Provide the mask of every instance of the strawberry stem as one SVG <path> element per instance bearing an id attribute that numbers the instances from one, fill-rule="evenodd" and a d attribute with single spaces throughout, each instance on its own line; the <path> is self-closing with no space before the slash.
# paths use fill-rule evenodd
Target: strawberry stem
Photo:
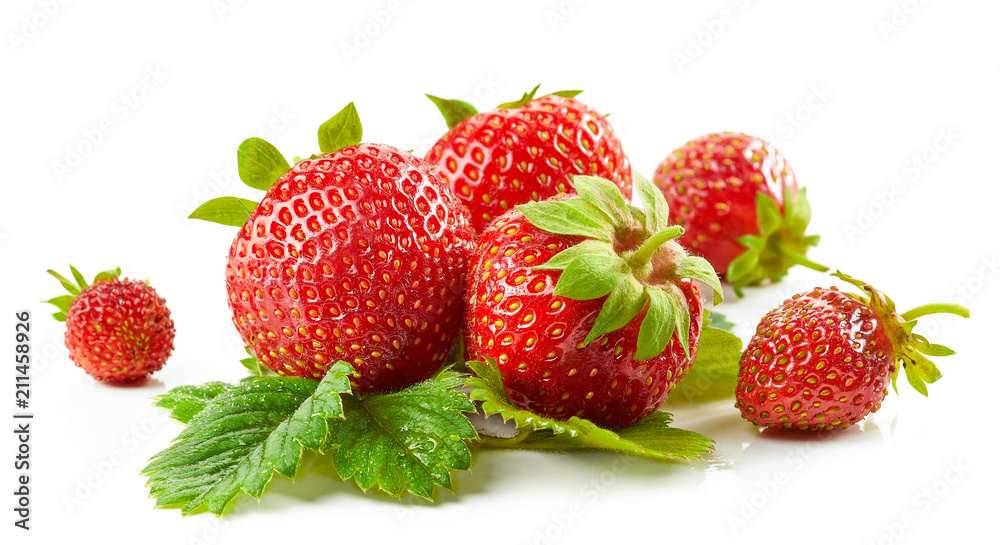
<path id="1" fill-rule="evenodd" d="M 946 303 L 935 303 L 933 304 L 928 304 L 917 307 L 906 312 L 900 315 L 904 320 L 909 321 L 931 314 L 942 313 L 946 313 L 956 315 L 965 318 L 970 318 L 970 313 L 969 309 L 961 305 Z"/>
<path id="2" fill-rule="evenodd" d="M 667 228 L 655 234 L 646 240 L 634 254 L 629 259 L 629 265 L 635 270 L 640 269 L 649 264 L 656 250 L 668 241 L 680 237 L 684 232 L 683 226 L 675 225 Z"/>

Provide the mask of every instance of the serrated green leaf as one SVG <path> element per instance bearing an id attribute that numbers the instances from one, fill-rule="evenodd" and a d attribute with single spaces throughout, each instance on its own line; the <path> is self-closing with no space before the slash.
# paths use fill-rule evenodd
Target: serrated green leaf
<path id="1" fill-rule="evenodd" d="M 335 115 L 320 126 L 318 132 L 319 146 L 322 154 L 328 154 L 343 148 L 357 145 L 362 141 L 363 131 L 359 115 L 353 102 L 351 102 Z"/>
<path id="2" fill-rule="evenodd" d="M 632 277 L 631 272 L 626 262 L 618 256 L 597 255 L 589 254 L 576 257 L 561 273 L 554 290 L 554 295 L 566 297 L 577 300 L 587 300 L 605 296 L 628 277 Z"/>
<path id="3" fill-rule="evenodd" d="M 515 206 L 533 226 L 554 234 L 582 236 L 612 243 L 612 230 L 610 225 L 603 223 L 581 211 L 580 203 L 571 203 L 572 199 L 562 201 L 554 201 L 532 202 L 520 204 Z"/>
<path id="4" fill-rule="evenodd" d="M 641 312 L 647 301 L 644 286 L 637 281 L 632 274 L 627 274 L 609 293 L 595 322 L 585 339 L 583 344 L 588 344 L 600 336 L 623 327 Z"/>
<path id="5" fill-rule="evenodd" d="M 710 401 L 734 396 L 742 350 L 742 341 L 732 333 L 714 327 L 705 327 L 702 331 L 697 355 L 691 367 L 685 376 L 675 387 L 668 398 L 668 403 L 679 402 L 685 403 Z"/>
<path id="6" fill-rule="evenodd" d="M 147 486 L 160 507 L 180 507 L 184 515 L 203 507 L 219 515 L 241 490 L 258 499 L 276 471 L 290 478 L 295 474 L 303 448 L 319 448 L 327 442 L 327 422 L 344 417 L 341 395 L 350 391 L 348 376 L 354 371 L 347 363 L 338 362 L 330 368 L 322 381 L 298 377 L 252 377 L 215 395 L 191 419 L 173 444 L 153 457 L 142 473 L 148 476 Z M 183 406 L 187 412 L 197 406 L 197 400 L 186 399 Z"/>
<path id="7" fill-rule="evenodd" d="M 445 99 L 429 94 L 425 94 L 437 107 L 443 116 L 449 129 L 451 129 L 463 121 L 479 113 L 474 106 L 467 102 L 455 99 Z"/>
<path id="8" fill-rule="evenodd" d="M 488 415 L 498 414 L 508 421 L 514 421 L 522 432 L 517 437 L 508 440 L 500 439 L 484 441 L 484 445 L 491 448 L 542 449 L 595 449 L 662 461 L 681 461 L 699 457 L 712 451 L 714 441 L 697 433 L 669 427 L 671 416 L 663 412 L 656 412 L 631 427 L 613 431 L 599 427 L 592 422 L 575 416 L 565 420 L 557 420 L 515 407 L 506 395 L 496 366 L 486 362 L 470 361 L 469 365 L 478 376 L 471 377 L 466 383 L 472 390 L 469 397 L 481 402 L 484 413 Z"/>
<path id="9" fill-rule="evenodd" d="M 633 187 L 636 191 L 642 204 L 645 215 L 645 227 L 649 233 L 658 233 L 670 227 L 669 222 L 669 210 L 668 205 L 662 193 L 651 181 L 640 174 L 633 172 L 634 182 Z"/>
<path id="10" fill-rule="evenodd" d="M 239 177 L 246 185 L 252 188 L 266 191 L 273 185 L 276 180 L 291 168 L 288 162 L 274 146 L 261 138 L 254 137 L 246 139 L 237 149 L 238 169 Z"/>
<path id="11" fill-rule="evenodd" d="M 602 241 L 591 239 L 587 239 L 560 252 L 542 264 L 532 267 L 532 270 L 563 270 L 578 257 L 585 255 L 601 255 L 611 257 L 617 257 L 610 244 Z"/>
<path id="12" fill-rule="evenodd" d="M 186 424 L 211 401 L 219 395 L 238 386 L 223 382 L 211 382 L 200 385 L 188 385 L 173 388 L 164 394 L 154 398 L 153 405 L 170 410 L 170 416 L 179 421 Z"/>
<path id="13" fill-rule="evenodd" d="M 673 336 L 676 326 L 676 316 L 677 310 L 675 300 L 671 295 L 662 289 L 650 286 L 646 290 L 650 303 L 646 315 L 641 324 L 637 339 L 637 350 L 634 357 L 635 361 L 642 361 L 656 356 L 663 352 Z"/>
<path id="14" fill-rule="evenodd" d="M 631 224 L 632 220 L 628 205 L 619 189 L 613 183 L 606 179 L 592 176 L 576 175 L 572 180 L 576 192 L 585 200 L 600 210 L 611 224 L 620 227 L 625 227 Z"/>
<path id="15" fill-rule="evenodd" d="M 781 226 L 783 222 L 782 214 L 777 202 L 767 194 L 759 191 L 756 195 L 756 209 L 759 229 L 761 237 L 765 238 L 778 230 Z"/>
<path id="16" fill-rule="evenodd" d="M 465 395 L 454 390 L 465 382 L 464 376 L 445 370 L 433 378 L 397 392 L 370 395 L 359 401 L 353 398 L 345 399 L 345 419 L 330 422 L 330 439 L 338 445 L 334 459 L 337 472 L 344 479 L 353 478 L 362 490 L 377 487 L 396 498 L 407 492 L 428 499 L 432 497 L 435 486 L 453 489 L 451 469 L 467 470 L 471 465 L 471 455 L 465 441 L 477 438 L 477 433 L 463 413 L 475 411 L 475 407 Z"/>
<path id="17" fill-rule="evenodd" d="M 192 219 L 197 219 L 235 227 L 243 227 L 258 203 L 253 201 L 235 197 L 219 197 L 203 203 L 188 216 Z"/>

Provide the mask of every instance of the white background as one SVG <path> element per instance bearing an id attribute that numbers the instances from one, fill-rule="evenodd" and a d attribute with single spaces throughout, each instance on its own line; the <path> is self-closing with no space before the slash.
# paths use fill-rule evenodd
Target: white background
<path id="1" fill-rule="evenodd" d="M 33 311 L 32 532 L 13 529 L 14 435 L 4 432 L 0 453 L 5 535 L 31 542 L 233 543 L 285 539 L 319 542 L 360 539 L 494 543 L 723 542 L 962 543 L 991 528 L 996 509 L 995 415 L 998 253 L 996 218 L 1000 56 L 997 3 L 900 0 L 817 2 L 717 0 L 710 2 L 497 2 L 281 2 L 214 0 L 151 3 L 9 0 L 1 8 L 3 188 L 0 233 L 2 352 L 10 365 L 15 310 Z M 586 89 L 580 98 L 612 118 L 635 169 L 649 176 L 669 151 L 701 133 L 736 129 L 776 140 L 809 192 L 821 245 L 811 256 L 883 288 L 904 309 L 939 300 L 967 304 L 975 317 L 928 319 L 927 335 L 959 352 L 938 362 L 945 375 L 926 399 L 904 387 L 862 425 L 823 438 L 756 432 L 727 401 L 698 406 L 668 406 L 678 424 L 716 439 L 718 452 L 705 462 L 668 465 L 598 454 L 479 452 L 472 471 L 457 476 L 457 493 L 443 492 L 437 504 L 391 499 L 312 472 L 294 484 L 279 478 L 260 504 L 242 499 L 235 513 L 222 519 L 154 509 L 138 471 L 182 429 L 148 400 L 174 386 L 241 377 L 240 354 L 224 297 L 223 268 L 234 229 L 186 219 L 193 206 L 220 194 L 260 197 L 235 177 L 235 148 L 246 136 L 264 136 L 289 157 L 314 153 L 316 126 L 353 99 L 365 124 L 365 140 L 425 151 L 446 127 L 425 93 L 464 98 L 483 109 L 517 97 L 538 82 L 545 90 Z M 90 275 L 118 264 L 131 277 L 148 278 L 168 301 L 177 326 L 176 351 L 163 371 L 136 388 L 97 384 L 71 363 L 44 301 L 62 290 L 45 269 L 67 270 L 69 262 Z M 747 341 L 759 316 L 788 296 L 834 279 L 798 269 L 779 285 L 749 290 L 745 300 L 729 297 L 723 309 Z M 6 421 L 13 422 L 13 369 L 0 389 Z"/>

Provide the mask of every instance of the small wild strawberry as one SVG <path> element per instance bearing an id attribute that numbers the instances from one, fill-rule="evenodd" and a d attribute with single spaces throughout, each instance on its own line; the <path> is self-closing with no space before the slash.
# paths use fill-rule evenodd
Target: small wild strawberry
<path id="1" fill-rule="evenodd" d="M 740 133 L 725 132 L 704 135 L 685 144 L 670 154 L 657 168 L 653 180 L 663 192 L 677 222 L 686 229 L 680 242 L 708 260 L 719 274 L 734 286 L 739 295 L 743 286 L 757 284 L 766 279 L 777 282 L 794 265 L 799 264 L 822 272 L 828 269 L 805 258 L 808 247 L 818 244 L 819 236 L 806 236 L 805 231 L 811 219 L 811 210 L 803 188 L 798 187 L 794 172 L 781 153 L 772 145 L 759 138 Z"/>
<path id="2" fill-rule="evenodd" d="M 691 256 L 674 240 L 684 229 L 667 223 L 667 208 L 661 193 L 648 181 L 636 176 L 636 188 L 644 205 L 645 213 L 628 204 L 612 181 L 578 175 L 573 179 L 579 196 L 563 196 L 542 202 L 522 204 L 493 221 L 482 235 L 469 272 L 466 317 L 466 347 L 468 360 L 495 360 L 510 400 L 520 407 L 563 420 L 577 415 L 605 427 L 626 427 L 658 410 L 675 384 L 684 376 L 696 355 L 702 323 L 703 306 L 695 279 L 709 284 L 721 302 L 721 285 L 710 265 L 703 258 Z"/>
<path id="3" fill-rule="evenodd" d="M 736 404 L 745 419 L 757 426 L 809 430 L 845 428 L 879 409 L 891 381 L 893 388 L 901 365 L 909 383 L 922 394 L 927 395 L 926 383 L 933 383 L 942 375 L 927 356 L 946 356 L 955 353 L 946 347 L 930 343 L 926 338 L 913 332 L 917 318 L 933 313 L 948 313 L 969 317 L 968 308 L 952 304 L 930 304 L 899 314 L 892 300 L 869 285 L 837 271 L 835 276 L 860 288 L 864 296 L 833 289 L 818 288 L 794 296 L 762 318 L 741 359 L 736 392 Z"/>
<path id="4" fill-rule="evenodd" d="M 139 379 L 161 369 L 173 350 L 174 325 L 165 302 L 147 282 L 119 278 L 121 269 L 99 273 L 89 285 L 76 268 L 70 266 L 74 280 L 70 280 L 52 270 L 47 272 L 59 280 L 69 293 L 46 301 L 60 310 L 52 315 L 57 320 L 66 323 L 65 341 L 71 360 L 95 379 L 117 382 L 124 382 Z"/>

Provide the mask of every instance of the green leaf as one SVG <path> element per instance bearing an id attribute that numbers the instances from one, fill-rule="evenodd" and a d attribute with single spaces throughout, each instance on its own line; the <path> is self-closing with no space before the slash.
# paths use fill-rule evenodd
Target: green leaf
<path id="1" fill-rule="evenodd" d="M 46 271 L 52 276 L 56 278 L 60 283 L 71 295 L 76 296 L 81 292 L 81 288 L 73 282 L 53 270 L 50 269 Z"/>
<path id="2" fill-rule="evenodd" d="M 432 498 L 435 485 L 454 489 L 450 469 L 470 469 L 471 455 L 464 440 L 477 439 L 476 431 L 463 413 L 475 411 L 475 407 L 465 395 L 454 390 L 464 383 L 465 377 L 447 369 L 431 379 L 394 393 L 369 395 L 359 402 L 353 398 L 345 398 L 345 419 L 330 422 L 331 441 L 338 445 L 334 460 L 337 472 L 343 479 L 352 478 L 364 491 L 376 486 L 396 498 L 407 492 L 426 499 Z"/>
<path id="3" fill-rule="evenodd" d="M 273 185 L 276 180 L 291 168 L 288 162 L 274 146 L 261 138 L 253 137 L 242 142 L 237 150 L 238 170 L 240 178 L 246 185 L 252 188 L 266 191 Z"/>
<path id="4" fill-rule="evenodd" d="M 736 324 L 730 321 L 722 314 L 712 309 L 708 313 L 705 323 L 706 328 L 709 324 L 714 328 L 723 330 L 732 334 L 735 330 Z"/>
<path id="5" fill-rule="evenodd" d="M 592 239 L 588 239 L 562 251 L 540 265 L 532 267 L 532 270 L 563 270 L 578 257 L 585 255 L 601 255 L 611 257 L 617 257 L 611 245 L 605 242 Z"/>
<path id="6" fill-rule="evenodd" d="M 702 331 L 697 355 L 691 367 L 685 376 L 675 387 L 668 398 L 668 402 L 705 402 L 734 396 L 737 380 L 740 360 L 742 353 L 742 341 L 731 333 L 715 327 L 705 327 Z"/>
<path id="7" fill-rule="evenodd" d="M 86 281 L 83 275 L 74 267 L 70 264 L 70 269 L 73 276 L 76 281 L 78 286 L 82 289 L 86 289 L 89 285 Z"/>
<path id="8" fill-rule="evenodd" d="M 503 103 L 497 106 L 497 109 L 503 108 L 510 109 L 517 108 L 525 105 L 534 99 L 534 97 L 540 86 L 540 84 L 534 87 L 531 91 L 523 94 L 521 98 L 515 101 Z"/>
<path id="9" fill-rule="evenodd" d="M 918 392 L 925 397 L 928 396 L 928 392 L 925 381 L 921 377 L 919 372 L 914 365 L 909 362 L 904 366 L 904 370 L 908 383 Z M 893 385 L 895 390 L 895 382 Z"/>
<path id="10" fill-rule="evenodd" d="M 342 394 L 350 391 L 348 376 L 354 371 L 347 363 L 339 362 L 331 367 L 322 381 L 298 377 L 251 378 L 214 396 L 195 414 L 173 444 L 153 457 L 142 473 L 149 477 L 147 484 L 159 507 L 179 506 L 185 515 L 203 507 L 219 515 L 241 490 L 258 499 L 276 472 L 290 478 L 296 474 L 303 448 L 318 449 L 327 441 L 327 419 L 343 418 Z M 183 406 L 186 412 L 192 410 L 198 403 L 187 400 Z"/>
<path id="11" fill-rule="evenodd" d="M 628 277 L 632 277 L 630 269 L 624 260 L 617 256 L 595 255 L 582 255 L 575 258 L 563 271 L 560 275 L 554 290 L 554 295 L 566 297 L 577 300 L 586 300 L 593 299 L 607 295 L 616 287 Z"/>
<path id="12" fill-rule="evenodd" d="M 756 195 L 756 207 L 759 229 L 761 237 L 765 238 L 778 230 L 781 226 L 783 222 L 783 217 L 778 204 L 774 199 L 764 192 L 758 192 Z"/>
<path id="13" fill-rule="evenodd" d="M 210 402 L 219 395 L 238 386 L 223 382 L 210 382 L 200 385 L 189 385 L 173 388 L 166 393 L 154 398 L 154 405 L 171 411 L 170 416 L 179 421 L 186 424 Z"/>
<path id="14" fill-rule="evenodd" d="M 43 302 L 51 304 L 55 306 L 64 313 L 68 312 L 70 306 L 75 299 L 74 295 L 61 295 Z"/>
<path id="15" fill-rule="evenodd" d="M 322 154 L 328 154 L 343 148 L 357 145 L 362 141 L 363 132 L 360 118 L 353 102 L 351 102 L 333 117 L 326 121 L 319 127 L 318 134 L 319 146 Z"/>
<path id="16" fill-rule="evenodd" d="M 642 309 L 645 305 L 647 300 L 644 287 L 629 273 L 612 290 L 603 304 L 602 308 L 586 338 L 583 344 L 588 344 L 600 336 L 623 327 L 633 319 Z"/>
<path id="17" fill-rule="evenodd" d="M 710 287 L 713 291 L 713 305 L 719 305 L 723 300 L 723 292 L 720 279 L 711 264 L 703 258 L 696 256 L 686 256 L 678 261 L 675 267 L 675 275 L 678 277 L 701 281 Z"/>
<path id="18" fill-rule="evenodd" d="M 106 281 L 119 278 L 121 275 L 121 270 L 119 266 L 118 268 L 111 270 L 103 271 L 97 274 L 93 280 L 93 284 L 95 284 Z"/>
<path id="19" fill-rule="evenodd" d="M 613 239 L 611 226 L 601 220 L 587 214 L 585 209 L 586 205 L 582 206 L 578 198 L 561 201 L 554 201 L 532 202 L 520 204 L 516 207 L 533 226 L 554 234 L 582 236 L 599 240 L 610 243 Z"/>
<path id="20" fill-rule="evenodd" d="M 656 412 L 631 427 L 613 431 L 599 427 L 592 422 L 575 416 L 565 420 L 557 420 L 515 407 L 506 395 L 499 372 L 491 362 L 470 361 L 469 365 L 478 376 L 471 377 L 466 383 L 472 390 L 469 397 L 482 403 L 482 409 L 486 415 L 500 414 L 506 421 L 514 421 L 521 432 L 517 437 L 510 439 L 482 438 L 481 445 L 488 448 L 502 448 L 555 450 L 574 449 L 595 449 L 662 461 L 681 461 L 699 457 L 712 451 L 713 440 L 693 432 L 669 427 L 671 415 L 661 412 Z"/>
<path id="21" fill-rule="evenodd" d="M 634 357 L 634 361 L 642 361 L 656 356 L 663 352 L 673 336 L 676 326 L 678 309 L 676 299 L 663 289 L 651 286 L 646 289 L 649 300 L 649 307 L 640 327 L 637 339 L 637 350 Z M 686 305 L 681 311 L 687 313 Z"/>
<path id="22" fill-rule="evenodd" d="M 577 96 L 583 92 L 582 90 L 565 90 L 559 91 L 548 93 L 548 95 L 553 95 L 568 98 L 573 98 Z"/>
<path id="23" fill-rule="evenodd" d="M 797 191 L 795 196 L 791 196 L 791 188 L 787 185 L 784 190 L 785 206 L 785 224 L 790 231 L 797 233 L 804 233 L 811 220 L 811 207 L 806 195 L 806 189 L 802 188 Z M 806 246 L 814 245 L 818 240 L 819 236 L 814 236 L 817 240 L 810 244 L 809 241 L 804 241 Z"/>
<path id="24" fill-rule="evenodd" d="M 235 197 L 218 197 L 204 203 L 191 213 L 189 218 L 202 220 L 235 227 L 243 227 L 258 203 L 253 201 Z"/>
<path id="25" fill-rule="evenodd" d="M 574 188 L 581 197 L 601 211 L 610 223 L 618 227 L 626 227 L 632 223 L 632 218 L 628 205 L 619 189 L 611 181 L 598 177 L 578 175 L 572 178 Z"/>
<path id="26" fill-rule="evenodd" d="M 453 99 L 446 99 L 428 94 L 425 94 L 437 107 L 443 116 L 449 129 L 451 129 L 466 119 L 470 118 L 478 113 L 475 107 L 469 103 L 461 100 Z"/>
<path id="27" fill-rule="evenodd" d="M 646 223 L 645 227 L 649 233 L 658 233 L 670 227 L 669 220 L 669 210 L 668 205 L 662 193 L 651 181 L 640 174 L 633 172 L 634 188 L 637 192 L 645 213 Z"/>

